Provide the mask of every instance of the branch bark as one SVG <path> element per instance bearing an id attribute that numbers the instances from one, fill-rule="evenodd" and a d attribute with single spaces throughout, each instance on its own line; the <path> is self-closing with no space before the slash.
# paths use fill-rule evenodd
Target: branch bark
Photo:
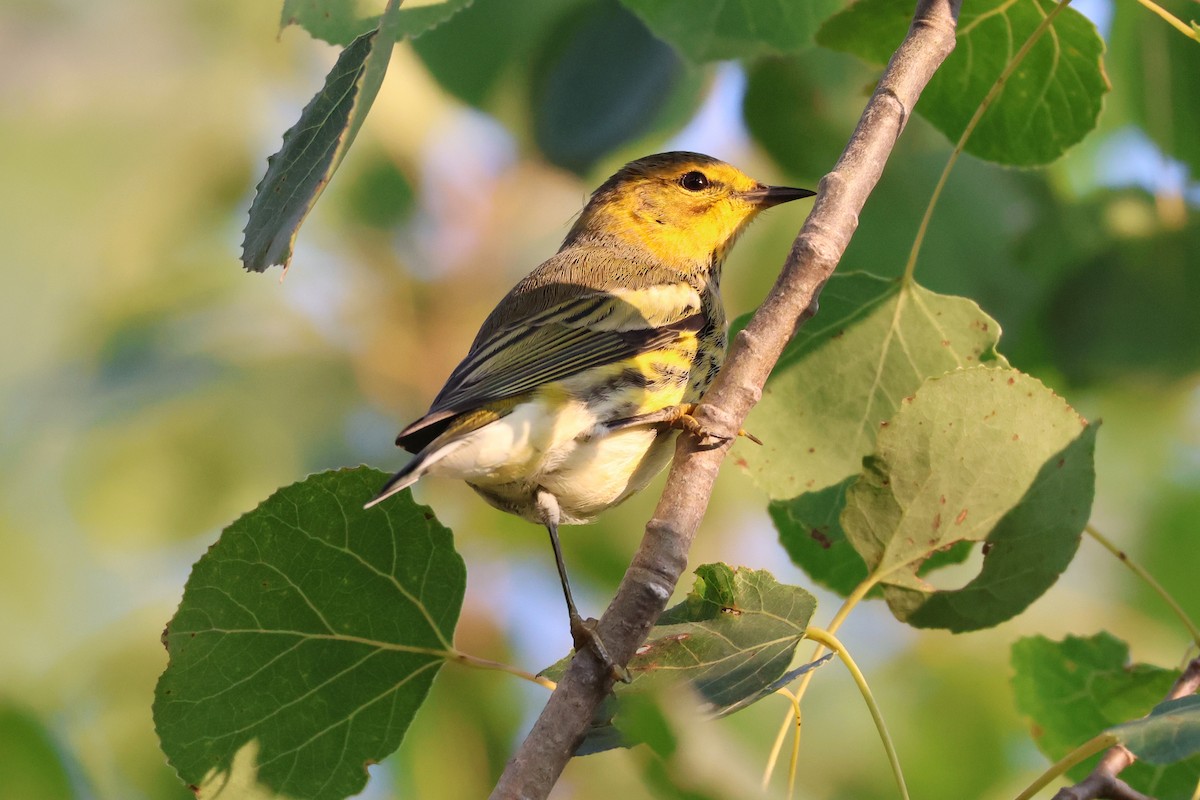
<path id="1" fill-rule="evenodd" d="M 1152 800 L 1154 799 L 1132 788 L 1118 777 L 1119 773 L 1136 761 L 1136 756 L 1123 745 L 1116 745 L 1108 750 L 1092 772 L 1076 785 L 1059 790 L 1052 800 Z M 1200 688 L 1200 656 L 1190 662 L 1164 698 L 1164 702 L 1195 694 Z"/>
<path id="2" fill-rule="evenodd" d="M 882 173 L 885 164 L 923 88 L 954 47 L 956 23 L 962 0 L 918 0 L 910 31 L 890 61 L 835 169 L 821 180 L 814 207 L 796 239 L 772 291 L 734 342 L 727 362 L 695 414 L 708 431 L 729 437 L 720 446 L 705 446 L 690 436 L 680 436 L 664 492 L 639 548 L 598 628 L 612 658 L 625 665 L 646 637 L 671 596 L 687 562 L 687 554 L 707 506 L 716 476 L 734 435 L 759 397 L 771 369 L 838 263 L 858 224 L 858 215 Z M 588 650 L 576 655 L 526 739 L 508 764 L 491 795 L 492 800 L 530 800 L 547 796 L 585 734 L 595 711 L 612 687 Z"/>

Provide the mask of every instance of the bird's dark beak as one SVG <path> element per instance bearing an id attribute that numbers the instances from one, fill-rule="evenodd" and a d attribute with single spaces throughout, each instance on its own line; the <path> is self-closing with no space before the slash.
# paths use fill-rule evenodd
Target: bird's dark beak
<path id="1" fill-rule="evenodd" d="M 747 201 L 764 209 L 795 200 L 813 196 L 817 193 L 810 190 L 792 187 L 760 185 L 754 189 L 742 193 L 742 197 Z"/>

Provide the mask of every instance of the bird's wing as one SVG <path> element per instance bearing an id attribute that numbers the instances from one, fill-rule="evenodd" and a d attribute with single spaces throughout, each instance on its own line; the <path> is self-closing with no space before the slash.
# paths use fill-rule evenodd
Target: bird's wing
<path id="1" fill-rule="evenodd" d="M 410 450 L 418 450 L 439 434 L 453 417 L 491 402 L 518 395 L 598 366 L 615 363 L 663 346 L 703 327 L 705 319 L 699 292 L 684 282 L 660 283 L 603 290 L 573 284 L 536 282 L 519 284 L 491 314 L 465 359 L 455 368 L 427 414 L 402 431 L 396 442 Z"/>

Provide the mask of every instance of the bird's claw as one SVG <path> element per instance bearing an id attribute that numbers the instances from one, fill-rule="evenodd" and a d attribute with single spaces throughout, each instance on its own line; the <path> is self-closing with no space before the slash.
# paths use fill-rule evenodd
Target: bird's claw
<path id="1" fill-rule="evenodd" d="M 597 620 L 590 618 L 586 620 L 577 615 L 573 615 L 570 620 L 570 629 L 576 653 L 585 648 L 589 649 L 599 662 L 607 671 L 613 680 L 631 684 L 632 678 L 627 668 L 617 663 L 612 659 L 596 629 Z"/>

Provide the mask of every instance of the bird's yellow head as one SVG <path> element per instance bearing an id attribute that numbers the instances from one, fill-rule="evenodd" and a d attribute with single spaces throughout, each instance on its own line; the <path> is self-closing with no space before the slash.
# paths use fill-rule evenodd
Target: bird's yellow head
<path id="1" fill-rule="evenodd" d="M 590 241 L 637 251 L 687 272 L 701 272 L 717 268 L 742 230 L 763 209 L 815 193 L 801 188 L 765 186 L 731 165 L 708 156 L 690 152 L 670 152 L 644 157 L 625 165 L 596 190 L 564 242 L 564 246 Z"/>

